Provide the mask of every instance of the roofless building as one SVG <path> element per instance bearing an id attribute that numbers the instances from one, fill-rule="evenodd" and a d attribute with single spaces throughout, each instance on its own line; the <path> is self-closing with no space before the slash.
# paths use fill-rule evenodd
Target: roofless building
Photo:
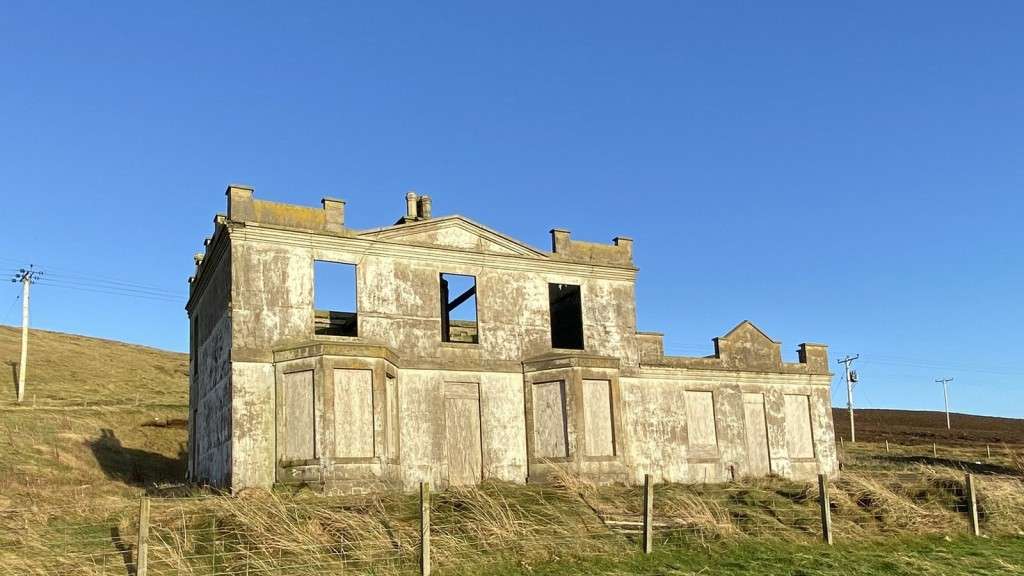
<path id="1" fill-rule="evenodd" d="M 513 482 L 545 481 L 551 466 L 561 466 L 597 482 L 640 482 L 648 472 L 661 482 L 715 482 L 770 474 L 799 479 L 837 473 L 826 346 L 800 343 L 798 363 L 782 362 L 779 344 L 747 321 L 714 341 L 714 354 L 697 358 L 665 356 L 661 334 L 636 330 L 633 242 L 621 236 L 606 244 L 577 241 L 565 230 L 551 230 L 551 251 L 540 250 L 458 215 L 433 217 L 431 198 L 410 193 L 405 200 L 405 214 L 393 225 L 365 231 L 346 228 L 344 201 L 324 198 L 320 209 L 256 200 L 251 188 L 234 184 L 227 189 L 227 214 L 215 217 L 215 231 L 197 260 L 187 308 L 191 334 L 189 472 L 191 480 L 234 489 L 300 482 L 324 483 L 341 492 L 413 487 L 423 480 L 439 485 L 471 485 L 490 478 Z"/>

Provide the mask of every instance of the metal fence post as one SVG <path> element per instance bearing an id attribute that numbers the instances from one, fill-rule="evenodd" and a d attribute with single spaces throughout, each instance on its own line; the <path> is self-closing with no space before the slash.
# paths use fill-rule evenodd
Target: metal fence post
<path id="1" fill-rule="evenodd" d="M 650 474 L 645 474 L 644 479 L 643 518 L 643 550 L 644 554 L 650 554 L 653 550 L 653 484 Z"/>
<path id="2" fill-rule="evenodd" d="M 420 487 L 420 493 L 421 505 L 420 509 L 421 519 L 420 529 L 421 541 L 421 553 L 420 564 L 422 576 L 429 576 L 431 571 L 430 560 L 430 486 L 429 482 L 421 482 Z"/>
<path id="3" fill-rule="evenodd" d="M 974 479 L 972 474 L 968 473 L 965 479 L 965 487 L 967 492 L 970 532 L 973 536 L 980 536 L 980 530 Z"/>
<path id="4" fill-rule="evenodd" d="M 833 544 L 832 524 L 831 517 L 829 492 L 828 491 L 828 477 L 824 474 L 818 474 L 819 499 L 822 531 L 822 538 L 825 543 L 829 545 Z"/>
<path id="5" fill-rule="evenodd" d="M 148 536 L 150 516 L 150 501 L 148 497 L 143 496 L 140 503 L 136 565 L 135 576 L 146 576 L 148 571 Z"/>

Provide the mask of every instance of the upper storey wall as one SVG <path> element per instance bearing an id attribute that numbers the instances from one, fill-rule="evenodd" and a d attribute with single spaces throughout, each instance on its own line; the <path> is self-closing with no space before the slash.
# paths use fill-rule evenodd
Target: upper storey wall
<path id="1" fill-rule="evenodd" d="M 275 217 L 272 222 L 237 220 L 243 213 L 256 217 L 259 213 L 235 210 L 229 221 L 233 261 L 232 296 L 234 360 L 269 361 L 273 350 L 318 340 L 329 341 L 349 338 L 314 335 L 314 260 L 355 264 L 359 341 L 389 345 L 400 357 L 403 367 L 459 367 L 486 370 L 521 371 L 521 360 L 552 351 L 548 283 L 580 285 L 585 352 L 620 358 L 625 365 L 637 365 L 634 270 L 630 258 L 620 256 L 626 248 L 609 245 L 615 260 L 602 265 L 593 258 L 575 262 L 571 255 L 542 252 L 461 217 L 425 219 L 376 230 L 320 229 L 313 212 L 324 212 L 306 208 L 310 213 L 302 230 Z M 441 273 L 475 277 L 479 343 L 442 342 Z M 242 192 L 242 206 L 253 202 Z"/>

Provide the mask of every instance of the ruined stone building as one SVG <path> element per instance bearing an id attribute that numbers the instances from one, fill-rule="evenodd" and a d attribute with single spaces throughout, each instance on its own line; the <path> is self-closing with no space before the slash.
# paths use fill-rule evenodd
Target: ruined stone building
<path id="1" fill-rule="evenodd" d="M 550 466 L 563 466 L 597 482 L 638 482 L 648 472 L 661 482 L 712 482 L 770 474 L 799 479 L 837 473 L 826 346 L 800 343 L 798 363 L 782 362 L 780 344 L 746 321 L 714 341 L 713 354 L 703 357 L 666 356 L 661 334 L 636 330 L 633 241 L 620 237 L 607 244 L 576 241 L 567 230 L 551 230 L 551 251 L 540 250 L 458 215 L 433 217 L 430 197 L 408 194 L 404 214 L 395 225 L 356 231 L 345 226 L 345 202 L 324 198 L 321 209 L 256 200 L 250 187 L 229 186 L 226 215 L 216 216 L 214 233 L 197 259 L 187 307 L 191 336 L 189 474 L 193 481 L 237 489 L 295 482 L 324 482 L 341 491 L 413 486 L 427 480 L 439 487 L 472 484 L 488 479 L 519 482 L 546 480 Z M 354 293 L 349 307 L 320 305 L 336 290 Z"/>

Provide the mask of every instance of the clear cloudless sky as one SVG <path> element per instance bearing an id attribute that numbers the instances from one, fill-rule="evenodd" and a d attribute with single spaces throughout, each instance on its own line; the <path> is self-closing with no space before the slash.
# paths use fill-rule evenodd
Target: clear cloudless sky
<path id="1" fill-rule="evenodd" d="M 712 352 L 711 340 L 748 318 L 781 343 L 788 361 L 801 341 L 829 343 L 833 359 L 859 352 L 857 400 L 861 407 L 942 409 L 940 377 L 950 377 L 953 410 L 1024 418 L 1022 217 L 1024 179 L 1024 5 L 1018 2 L 546 2 L 540 3 L 254 2 L 45 2 L 6 0 L 0 10 L 0 269 L 5 273 L 32 262 L 50 275 L 32 290 L 32 326 L 187 351 L 186 281 L 231 181 L 252 184 L 258 198 L 317 206 L 322 195 L 348 200 L 347 224 L 358 229 L 390 224 L 403 213 L 406 190 L 432 195 L 435 214 L 459 213 L 543 249 L 550 248 L 549 228 L 567 227 L 578 240 L 609 241 L 618 234 L 635 238 L 639 328 L 664 332 L 668 353 L 699 356 Z M 19 323 L 18 284 L 3 283 L 0 323 Z M 838 375 L 833 390 L 834 404 L 845 405 L 845 390 Z"/>

